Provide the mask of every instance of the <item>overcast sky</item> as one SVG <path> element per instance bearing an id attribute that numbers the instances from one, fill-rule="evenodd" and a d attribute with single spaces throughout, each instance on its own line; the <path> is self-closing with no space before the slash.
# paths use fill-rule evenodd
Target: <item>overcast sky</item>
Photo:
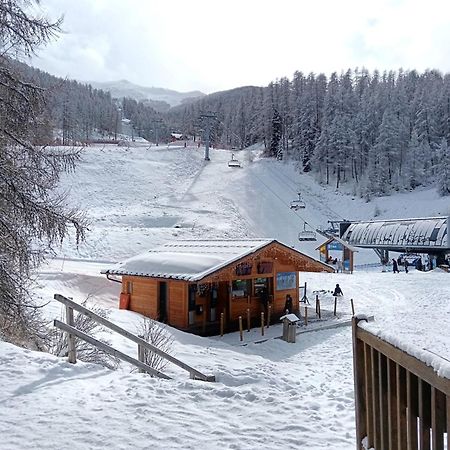
<path id="1" fill-rule="evenodd" d="M 207 93 L 245 85 L 266 85 L 271 81 L 284 76 L 291 78 L 295 71 L 326 73 L 364 66 L 370 69 L 417 69 L 436 68 L 450 73 L 450 0 L 444 0 L 270 0 L 42 0 L 41 4 L 48 16 L 55 18 L 64 14 L 63 33 L 58 40 L 41 49 L 33 64 L 55 75 L 83 80 L 107 81 L 125 79 L 141 85 L 169 88 L 181 91 L 200 90 Z"/>

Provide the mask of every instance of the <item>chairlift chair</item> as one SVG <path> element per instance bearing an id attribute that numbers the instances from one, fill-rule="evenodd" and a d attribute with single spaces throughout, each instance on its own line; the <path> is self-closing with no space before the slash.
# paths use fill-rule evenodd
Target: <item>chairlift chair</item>
<path id="1" fill-rule="evenodd" d="M 304 222 L 304 229 L 298 233 L 298 240 L 301 241 L 315 241 L 317 240 L 316 233 L 314 230 L 306 230 L 306 222 Z"/>
<path id="2" fill-rule="evenodd" d="M 231 159 L 228 163 L 228 167 L 236 168 L 240 168 L 241 166 L 240 162 L 234 157 L 234 153 L 232 153 L 232 157 Z"/>
<path id="3" fill-rule="evenodd" d="M 301 193 L 298 193 L 298 199 L 291 201 L 290 206 L 290 208 L 295 210 L 296 212 L 298 209 L 302 209 L 306 207 L 306 205 L 301 196 Z"/>

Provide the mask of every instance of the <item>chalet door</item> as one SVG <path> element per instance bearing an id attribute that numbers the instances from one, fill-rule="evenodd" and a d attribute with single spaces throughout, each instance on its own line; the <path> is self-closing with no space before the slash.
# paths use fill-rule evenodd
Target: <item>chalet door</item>
<path id="1" fill-rule="evenodd" d="M 188 324 L 190 325 L 194 325 L 195 321 L 196 298 L 197 289 L 197 285 L 190 285 L 189 287 L 188 308 Z"/>
<path id="2" fill-rule="evenodd" d="M 167 287 L 167 283 L 165 282 L 159 282 L 159 290 L 158 294 L 159 302 L 159 321 L 162 322 L 167 322 L 168 316 L 167 312 L 168 308 Z"/>
<path id="3" fill-rule="evenodd" d="M 216 312 L 218 299 L 218 291 L 216 287 L 213 287 L 211 290 L 210 309 L 210 321 L 212 322 L 216 321 L 216 316 L 217 316 Z"/>

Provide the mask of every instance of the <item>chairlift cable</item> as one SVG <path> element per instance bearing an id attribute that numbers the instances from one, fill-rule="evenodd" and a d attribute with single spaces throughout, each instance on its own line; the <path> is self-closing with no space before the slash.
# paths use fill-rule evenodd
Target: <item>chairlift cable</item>
<path id="1" fill-rule="evenodd" d="M 292 185 L 297 186 L 298 186 L 298 183 L 289 176 L 285 174 L 282 175 L 292 183 L 291 187 L 290 185 L 285 185 L 294 192 L 298 193 L 298 188 L 296 189 L 293 188 Z M 334 214 L 335 216 L 340 218 L 340 220 L 344 220 L 344 217 L 339 214 L 331 208 L 332 207 L 327 206 L 328 210 Z M 269 170 L 274 174 L 280 179 L 281 179 L 281 175 L 280 174 L 276 172 L 275 168 L 269 167 Z M 285 181 L 283 178 L 283 182 Z"/>
<path id="2" fill-rule="evenodd" d="M 265 187 L 285 205 L 300 219 L 314 231 L 314 227 L 313 227 L 299 214 L 294 210 L 290 208 L 290 204 L 286 203 L 284 199 L 281 197 L 272 189 L 257 175 L 253 172 L 252 171 L 252 175 L 256 177 L 260 182 Z"/>

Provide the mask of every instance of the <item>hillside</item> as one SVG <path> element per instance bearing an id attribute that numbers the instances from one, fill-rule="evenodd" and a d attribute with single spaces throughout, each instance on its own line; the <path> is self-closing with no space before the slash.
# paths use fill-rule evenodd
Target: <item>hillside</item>
<path id="1" fill-rule="evenodd" d="M 178 358 L 206 373 L 215 373 L 217 383 L 206 383 L 192 380 L 171 365 L 165 370 L 174 380 L 154 379 L 133 371 L 124 363 L 115 371 L 82 362 L 72 365 L 51 355 L 22 349 L 0 341 L 0 423 L 1 447 L 10 450 L 43 448 L 76 450 L 109 448 L 250 449 L 298 448 L 347 450 L 354 447 L 354 410 L 351 341 L 351 329 L 346 327 L 301 334 L 294 345 L 270 338 L 281 334 L 280 324 L 270 328 L 267 341 L 255 345 L 246 332 L 243 347 L 234 333 L 221 337 L 203 338 L 168 328 L 174 339 L 173 351 Z M 78 249 L 69 241 L 62 247 L 59 255 L 37 273 L 36 295 L 40 296 L 49 321 L 61 315 L 61 305 L 51 299 L 57 293 L 106 307 L 112 321 L 135 333 L 141 321 L 139 314 L 117 309 L 120 286 L 100 275 L 100 269 L 168 240 L 195 237 L 218 237 L 269 236 L 280 240 L 314 257 L 320 241 L 302 244 L 296 239 L 305 219 L 313 228 L 336 218 L 402 217 L 449 214 L 448 202 L 431 189 L 381 198 L 371 202 L 318 185 L 310 174 L 299 175 L 293 164 L 262 159 L 258 149 L 235 152 L 244 168 L 228 168 L 231 151 L 213 149 L 208 164 L 203 159 L 203 148 L 170 146 L 126 148 L 114 146 L 87 147 L 76 171 L 63 177 L 60 189 L 68 192 L 70 204 L 84 207 L 91 220 L 87 241 Z M 301 283 L 307 281 L 311 300 L 314 290 L 330 290 L 339 282 L 346 296 L 339 301 L 339 313 L 350 314 L 349 298 L 354 298 L 357 313 L 373 314 L 386 329 L 426 351 L 430 343 L 444 358 L 450 358 L 447 336 L 442 330 L 450 314 L 448 274 L 436 271 L 393 274 L 360 267 L 352 274 L 301 273 Z M 106 335 L 116 348 L 134 356 L 137 347 L 119 337 Z M 298 190 L 302 192 L 307 207 L 296 214 L 288 206 Z M 357 256 L 357 264 L 376 260 L 373 253 Z M 332 297 L 324 293 L 322 307 L 331 309 Z"/>

